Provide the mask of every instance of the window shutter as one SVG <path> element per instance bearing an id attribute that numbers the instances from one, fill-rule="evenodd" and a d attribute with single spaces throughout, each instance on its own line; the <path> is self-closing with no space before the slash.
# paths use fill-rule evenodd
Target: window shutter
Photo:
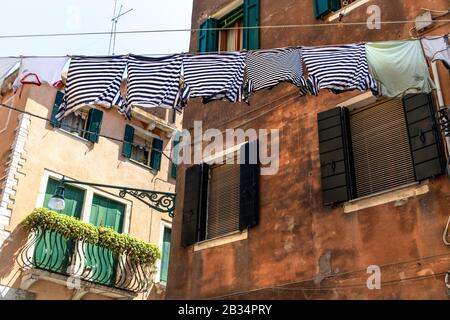
<path id="1" fill-rule="evenodd" d="M 51 124 L 56 127 L 59 128 L 61 127 L 61 122 L 56 119 L 56 116 L 61 105 L 64 99 L 64 93 L 60 91 L 59 90 L 56 94 L 55 102 L 52 110 L 51 119 Z"/>
<path id="2" fill-rule="evenodd" d="M 160 170 L 161 164 L 161 159 L 163 146 L 163 142 L 161 139 L 155 138 L 154 138 L 152 143 L 152 147 L 150 163 L 150 167 L 158 171 Z"/>
<path id="3" fill-rule="evenodd" d="M 132 146 L 134 139 L 134 127 L 131 126 L 127 124 L 125 128 L 124 139 L 124 141 L 122 151 L 122 155 L 127 158 L 131 158 L 132 152 Z"/>
<path id="4" fill-rule="evenodd" d="M 207 186 L 209 166 L 205 164 L 201 165 L 196 165 L 189 167 L 186 171 L 184 201 L 183 205 L 182 240 L 182 246 L 186 247 L 206 238 L 206 214 L 207 192 Z"/>
<path id="5" fill-rule="evenodd" d="M 246 144 L 241 148 L 241 155 L 245 154 L 245 164 L 240 164 L 240 203 L 239 226 L 240 230 L 242 230 L 256 226 L 259 222 L 259 182 L 260 172 L 259 161 L 255 164 L 250 162 L 249 159 L 250 150 L 258 151 L 258 141 L 253 141 Z"/>
<path id="6" fill-rule="evenodd" d="M 338 11 L 341 7 L 341 5 L 340 0 L 314 0 L 314 14 L 317 20 L 321 18 L 325 15 L 331 12 Z"/>
<path id="7" fill-rule="evenodd" d="M 425 179 L 437 176 L 445 172 L 445 163 L 440 134 L 438 130 L 432 98 L 430 94 L 423 93 L 421 94 L 412 94 L 406 95 L 403 99 L 403 105 L 405 110 L 406 118 L 415 174 L 416 181 L 421 181 Z"/>
<path id="8" fill-rule="evenodd" d="M 97 143 L 99 139 L 99 135 L 100 133 L 103 116 L 103 111 L 98 110 L 94 108 L 89 110 L 88 119 L 87 131 L 89 131 L 85 133 L 85 138 L 89 141 L 95 143 Z"/>
<path id="9" fill-rule="evenodd" d="M 354 170 L 351 140 L 349 117 L 349 112 L 347 108 L 338 107 L 318 114 L 319 147 L 321 167 L 321 183 L 323 195 L 323 201 L 325 205 L 329 205 L 350 200 L 356 196 Z"/>
<path id="10" fill-rule="evenodd" d="M 177 172 L 177 164 L 176 164 L 178 160 L 179 144 L 181 140 L 181 138 L 178 132 L 177 135 L 175 138 L 173 145 L 172 158 L 171 173 L 171 177 L 176 178 Z"/>
<path id="11" fill-rule="evenodd" d="M 244 0 L 244 27 L 260 27 L 260 0 Z M 245 28 L 243 34 L 244 32 L 244 48 L 248 50 L 254 50 L 259 49 L 260 45 L 260 32 L 259 28 L 253 28 L 249 29 Z"/>
<path id="12" fill-rule="evenodd" d="M 200 26 L 199 36 L 198 40 L 199 52 L 211 52 L 218 51 L 218 30 L 208 30 L 214 28 L 218 28 L 218 20 L 210 18 L 204 21 Z"/>

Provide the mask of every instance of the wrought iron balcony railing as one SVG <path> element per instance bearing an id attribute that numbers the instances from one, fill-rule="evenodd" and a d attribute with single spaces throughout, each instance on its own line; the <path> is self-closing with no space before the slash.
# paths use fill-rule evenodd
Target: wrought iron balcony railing
<path id="1" fill-rule="evenodd" d="M 146 292 L 149 288 L 152 282 L 153 271 L 151 266 L 142 265 L 134 262 L 125 255 L 118 256 L 108 249 L 82 241 L 75 241 L 64 236 L 56 231 L 39 228 L 33 228 L 30 233 L 30 238 L 27 244 L 23 248 L 19 256 L 19 265 L 25 269 L 40 269 L 67 276 L 71 278 L 72 283 L 74 279 L 78 279 L 113 288 L 130 291 L 135 293 Z"/>

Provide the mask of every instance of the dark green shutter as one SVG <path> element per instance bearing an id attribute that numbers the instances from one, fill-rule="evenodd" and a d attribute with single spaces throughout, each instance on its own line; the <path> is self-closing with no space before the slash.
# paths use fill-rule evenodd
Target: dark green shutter
<path id="1" fill-rule="evenodd" d="M 185 181 L 184 201 L 183 206 L 182 237 L 182 246 L 186 247 L 206 238 L 206 224 L 207 190 L 209 166 L 205 164 L 200 165 L 195 165 L 190 167 L 186 170 Z"/>
<path id="2" fill-rule="evenodd" d="M 181 141 L 179 134 L 178 133 L 174 140 L 173 147 L 172 156 L 171 175 L 171 177 L 176 178 L 177 172 L 177 164 L 176 164 L 178 160 L 179 144 Z"/>
<path id="3" fill-rule="evenodd" d="M 317 20 L 321 18 L 325 15 L 331 12 L 338 11 L 341 7 L 341 5 L 340 0 L 314 0 L 314 14 Z"/>
<path id="4" fill-rule="evenodd" d="M 210 18 L 205 20 L 200 26 L 199 36 L 198 41 L 199 52 L 213 52 L 218 51 L 218 30 L 209 30 L 211 29 L 218 28 L 218 20 Z"/>
<path id="5" fill-rule="evenodd" d="M 93 108 L 89 110 L 87 125 L 87 131 L 85 134 L 85 138 L 89 141 L 95 143 L 97 143 L 99 139 L 99 136 L 101 128 L 103 116 L 103 111 L 96 109 Z"/>
<path id="6" fill-rule="evenodd" d="M 150 167 L 154 169 L 159 171 L 161 166 L 161 160 L 163 147 L 163 143 L 162 139 L 154 138 L 152 143 L 152 147 L 150 163 Z"/>
<path id="7" fill-rule="evenodd" d="M 239 225 L 240 230 L 242 230 L 256 226 L 259 222 L 259 188 L 260 168 L 259 163 L 253 163 L 249 161 L 249 157 L 250 151 L 258 153 L 258 141 L 254 141 L 244 145 L 241 150 L 241 154 L 245 154 L 245 163 L 240 165 L 240 202 Z M 258 161 L 258 155 L 254 158 Z"/>
<path id="8" fill-rule="evenodd" d="M 443 174 L 445 171 L 445 165 L 444 154 L 440 134 L 438 128 L 431 94 L 421 93 L 423 94 L 412 94 L 406 95 L 403 99 L 403 105 L 405 110 L 406 120 L 412 155 L 416 181 L 420 181 Z"/>
<path id="9" fill-rule="evenodd" d="M 63 102 L 64 98 L 64 93 L 60 91 L 59 90 L 56 94 L 55 102 L 52 110 L 51 119 L 51 124 L 56 127 L 59 128 L 61 127 L 61 122 L 56 119 L 56 116 L 60 107 Z"/>
<path id="10" fill-rule="evenodd" d="M 260 28 L 254 28 L 246 29 L 249 27 L 260 27 L 260 0 L 244 0 L 244 26 L 246 27 L 244 30 L 244 37 L 243 41 L 244 45 L 244 49 L 251 50 L 255 50 L 260 48 Z"/>
<path id="11" fill-rule="evenodd" d="M 351 138 L 349 118 L 349 112 L 347 108 L 338 107 L 318 114 L 319 152 L 320 150 L 321 174 L 321 183 L 323 195 L 323 202 L 326 206 L 350 200 L 356 197 L 356 193 Z"/>
<path id="12" fill-rule="evenodd" d="M 125 128 L 124 139 L 123 147 L 122 148 L 122 155 L 127 158 L 131 158 L 132 153 L 132 149 L 134 138 L 134 131 L 135 131 L 134 127 L 131 126 L 127 124 Z"/>

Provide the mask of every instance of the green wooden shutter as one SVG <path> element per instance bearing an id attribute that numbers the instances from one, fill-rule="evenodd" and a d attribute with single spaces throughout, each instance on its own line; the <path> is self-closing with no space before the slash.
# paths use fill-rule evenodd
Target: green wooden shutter
<path id="1" fill-rule="evenodd" d="M 444 156 L 443 148 L 440 134 L 435 116 L 435 111 L 431 94 L 421 93 L 423 94 L 412 94 L 406 95 L 403 99 L 403 104 L 405 111 L 408 133 L 413 161 L 416 181 L 421 181 L 425 179 L 434 177 L 443 174 L 446 166 Z"/>
<path id="2" fill-rule="evenodd" d="M 91 279 L 95 282 L 107 285 L 113 285 L 115 281 L 115 276 L 117 268 L 117 256 L 112 251 L 96 245 L 86 244 L 87 247 L 85 251 L 86 252 L 85 261 L 86 265 L 90 267 L 91 271 Z M 108 227 L 122 234 L 125 214 L 125 204 L 120 203 L 94 194 L 93 198 L 90 216 L 90 223 L 96 226 Z"/>
<path id="3" fill-rule="evenodd" d="M 163 284 L 167 284 L 168 272 L 169 261 L 171 242 L 171 229 L 167 228 L 164 228 L 163 242 L 162 247 L 161 267 L 160 276 L 160 280 Z"/>
<path id="4" fill-rule="evenodd" d="M 88 118 L 87 131 L 89 131 L 85 133 L 85 138 L 89 141 L 95 143 L 97 143 L 99 139 L 99 136 L 101 128 L 103 116 L 103 111 L 93 108 L 89 110 Z"/>
<path id="5" fill-rule="evenodd" d="M 54 231 L 44 231 L 37 240 L 33 256 L 33 260 L 35 267 L 59 273 L 64 273 L 69 265 L 74 253 L 75 243 L 73 240 L 69 239 Z M 65 189 L 65 208 L 57 213 L 60 213 L 80 219 L 84 200 L 84 191 L 66 184 Z M 49 178 L 47 185 L 43 207 L 48 208 L 48 204 L 60 182 Z"/>
<path id="6" fill-rule="evenodd" d="M 319 147 L 321 167 L 321 183 L 323 195 L 323 201 L 325 205 L 330 205 L 350 200 L 356 198 L 356 192 L 351 138 L 349 118 L 349 112 L 347 108 L 338 107 L 318 114 Z"/>
<path id="7" fill-rule="evenodd" d="M 177 165 L 179 149 L 179 145 L 181 141 L 181 138 L 178 132 L 174 140 L 173 147 L 172 156 L 171 175 L 174 178 L 176 178 L 177 174 Z"/>
<path id="8" fill-rule="evenodd" d="M 259 163 L 251 163 L 249 160 L 250 149 L 253 152 L 258 152 L 258 141 L 253 141 L 244 145 L 241 150 L 241 154 L 244 154 L 246 159 L 244 164 L 240 164 L 240 198 L 239 227 L 242 230 L 256 226 L 259 222 L 259 188 L 260 168 Z"/>
<path id="9" fill-rule="evenodd" d="M 150 161 L 150 167 L 154 169 L 159 171 L 161 166 L 161 160 L 163 147 L 163 143 L 162 139 L 154 138 L 152 144 L 152 149 Z"/>
<path id="10" fill-rule="evenodd" d="M 260 27 L 260 0 L 244 0 L 244 25 L 246 28 L 243 33 L 244 33 L 244 49 L 251 50 L 255 50 L 260 48 L 260 28 L 255 28 L 247 29 L 249 27 Z"/>
<path id="11" fill-rule="evenodd" d="M 183 208 L 182 235 L 182 246 L 186 247 L 200 241 L 205 240 L 206 236 L 206 215 L 207 193 L 208 177 L 209 167 L 206 163 L 202 165 L 193 165 L 186 170 L 185 183 L 185 188 Z"/>
<path id="12" fill-rule="evenodd" d="M 52 110 L 51 119 L 51 124 L 56 127 L 59 128 L 61 127 L 61 122 L 56 119 L 56 116 L 60 107 L 63 102 L 64 98 L 64 93 L 60 91 L 59 90 L 56 94 L 55 102 Z"/>
<path id="13" fill-rule="evenodd" d="M 127 158 L 131 158 L 132 152 L 133 143 L 134 139 L 134 134 L 135 130 L 134 127 L 131 126 L 127 124 L 125 127 L 124 140 L 123 146 L 122 149 L 122 155 Z"/>
<path id="14" fill-rule="evenodd" d="M 209 30 L 214 28 L 218 28 L 218 20 L 210 18 L 204 21 L 200 26 L 199 36 L 198 41 L 199 52 L 213 52 L 218 51 L 218 30 Z"/>
<path id="15" fill-rule="evenodd" d="M 321 18 L 325 15 L 331 12 L 338 11 L 341 7 L 341 5 L 340 0 L 314 0 L 314 14 L 317 20 Z"/>

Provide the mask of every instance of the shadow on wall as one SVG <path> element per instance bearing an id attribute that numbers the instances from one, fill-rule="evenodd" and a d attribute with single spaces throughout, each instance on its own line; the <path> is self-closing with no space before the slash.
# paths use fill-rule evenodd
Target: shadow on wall
<path id="1" fill-rule="evenodd" d="M 7 240 L 5 241 L 0 249 L 0 282 L 4 286 L 15 288 L 20 288 L 20 277 L 18 275 L 21 271 L 17 263 L 17 259 L 20 259 L 20 254 L 21 250 L 25 245 L 27 241 L 28 237 L 26 232 L 20 227 L 16 227 Z M 8 281 L 4 283 L 4 279 L 8 279 Z"/>

